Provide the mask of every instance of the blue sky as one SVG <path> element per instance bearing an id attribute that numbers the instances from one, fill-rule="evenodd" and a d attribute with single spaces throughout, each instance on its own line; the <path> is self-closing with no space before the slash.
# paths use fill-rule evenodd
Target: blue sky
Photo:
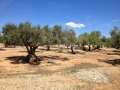
<path id="1" fill-rule="evenodd" d="M 120 26 L 120 0 L 0 0 L 0 29 L 4 24 L 9 23 L 17 23 L 17 24 L 21 22 L 27 21 L 31 22 L 36 25 L 38 24 L 43 25 L 49 24 L 50 25 L 59 24 L 65 26 L 70 26 L 74 28 L 77 35 L 84 32 L 89 32 L 94 30 L 98 30 L 102 32 L 102 34 L 108 36 L 110 31 L 114 25 L 119 26 Z"/>

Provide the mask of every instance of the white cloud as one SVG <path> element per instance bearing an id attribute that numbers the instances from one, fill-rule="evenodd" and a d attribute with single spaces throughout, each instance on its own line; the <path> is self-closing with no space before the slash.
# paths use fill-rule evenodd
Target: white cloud
<path id="1" fill-rule="evenodd" d="M 70 21 L 72 22 L 67 22 L 66 25 L 73 28 L 81 28 L 79 29 L 83 28 L 87 27 L 83 24 L 74 22 Z"/>

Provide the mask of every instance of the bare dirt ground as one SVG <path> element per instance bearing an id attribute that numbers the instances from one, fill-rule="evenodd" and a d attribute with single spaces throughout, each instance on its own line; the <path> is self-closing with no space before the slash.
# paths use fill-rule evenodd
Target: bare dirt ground
<path id="1" fill-rule="evenodd" d="M 37 55 L 42 59 L 41 64 L 36 66 L 34 65 L 24 64 L 20 63 L 20 64 L 15 63 L 15 61 L 22 57 L 26 56 L 27 54 L 24 47 L 8 48 L 4 48 L 1 43 L 0 48 L 0 90 L 120 90 L 120 51 L 113 49 L 108 49 L 104 48 L 100 50 L 97 50 L 93 52 L 86 52 L 79 50 L 78 49 L 78 54 L 73 55 L 67 52 L 69 51 L 65 50 L 61 53 L 58 52 L 53 49 L 51 51 L 41 50 L 41 48 L 40 47 L 37 51 Z"/>

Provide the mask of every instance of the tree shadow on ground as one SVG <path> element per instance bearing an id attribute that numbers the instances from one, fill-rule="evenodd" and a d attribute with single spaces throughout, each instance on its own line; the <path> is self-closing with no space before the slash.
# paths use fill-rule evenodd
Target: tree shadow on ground
<path id="1" fill-rule="evenodd" d="M 46 51 L 57 51 L 59 49 L 57 48 L 53 48 L 55 49 L 51 48 L 49 49 L 51 50 L 47 50 L 46 48 L 40 48 L 37 50 Z"/>
<path id="2" fill-rule="evenodd" d="M 107 53 L 107 55 L 119 55 L 120 57 L 120 52 L 115 52 L 111 53 Z"/>
<path id="3" fill-rule="evenodd" d="M 38 48 L 36 52 L 40 52 L 47 51 L 58 51 L 58 49 L 52 49 L 48 50 L 44 48 L 39 48 L 39 50 Z M 22 51 L 18 51 L 21 52 L 28 52 L 24 50 Z"/>
<path id="4" fill-rule="evenodd" d="M 25 58 L 25 56 L 13 56 L 9 57 L 6 57 L 6 60 L 10 60 L 12 64 L 19 64 L 20 63 L 25 64 L 27 62 L 24 62 Z"/>
<path id="5" fill-rule="evenodd" d="M 75 51 L 75 54 L 71 54 L 73 53 L 70 51 L 65 52 L 73 55 L 79 54 L 84 55 L 85 55 L 86 51 L 81 52 L 79 51 Z"/>
<path id="6" fill-rule="evenodd" d="M 40 56 L 39 58 L 42 60 L 56 60 L 65 61 L 70 60 L 66 57 L 54 56 Z"/>
<path id="7" fill-rule="evenodd" d="M 120 50 L 114 50 L 111 52 L 107 53 L 107 55 L 120 55 Z"/>
<path id="8" fill-rule="evenodd" d="M 39 59 L 40 57 L 40 62 L 46 60 L 49 62 L 47 63 L 51 63 L 56 60 L 65 61 L 70 60 L 66 57 L 54 56 L 38 56 Z M 12 56 L 10 57 L 6 57 L 6 60 L 10 60 L 12 64 L 26 64 L 28 62 L 25 62 L 26 56 Z"/>
<path id="9" fill-rule="evenodd" d="M 18 51 L 20 52 L 27 53 L 27 51 Z M 39 52 L 41 51 L 37 51 L 35 52 Z"/>
<path id="10" fill-rule="evenodd" d="M 100 59 L 97 61 L 102 62 L 103 62 L 113 65 L 113 66 L 120 65 L 120 59 L 116 59 L 108 60 L 100 60 Z"/>
<path id="11" fill-rule="evenodd" d="M 112 52 L 120 52 L 120 50 L 115 50 Z"/>
<path id="12" fill-rule="evenodd" d="M 5 49 L 1 48 L 0 47 L 0 51 L 5 51 Z"/>

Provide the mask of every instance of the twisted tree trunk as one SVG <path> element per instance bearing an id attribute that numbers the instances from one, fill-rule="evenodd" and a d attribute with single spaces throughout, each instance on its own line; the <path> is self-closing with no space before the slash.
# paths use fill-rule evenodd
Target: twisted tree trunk
<path id="1" fill-rule="evenodd" d="M 36 65 L 41 63 L 38 62 L 41 60 L 36 56 L 35 52 L 38 47 L 26 46 L 28 54 L 25 59 L 25 62 Z"/>
<path id="2" fill-rule="evenodd" d="M 50 45 L 47 45 L 47 51 L 50 51 Z"/>
<path id="3" fill-rule="evenodd" d="M 71 53 L 74 54 L 75 54 L 74 47 L 75 46 L 71 45 Z"/>
<path id="4" fill-rule="evenodd" d="M 91 45 L 89 43 L 88 47 L 89 47 L 88 51 L 91 51 Z"/>

